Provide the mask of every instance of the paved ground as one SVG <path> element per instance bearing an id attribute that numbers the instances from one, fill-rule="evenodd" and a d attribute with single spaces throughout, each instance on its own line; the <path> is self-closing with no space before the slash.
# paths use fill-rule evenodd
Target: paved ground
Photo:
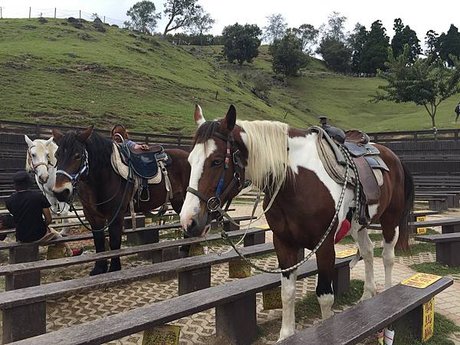
<path id="1" fill-rule="evenodd" d="M 169 298 L 177 295 L 177 282 L 173 280 L 161 283 L 157 278 L 112 288 L 95 291 L 89 294 L 72 296 L 68 298 L 62 298 L 48 303 L 47 330 L 54 330 L 71 325 L 85 322 L 145 305 Z M 173 324 L 181 326 L 180 345 L 199 344 L 215 344 L 214 309 L 175 321 Z M 460 275 L 453 285 L 436 297 L 436 311 L 446 316 L 460 326 Z M 263 325 L 273 325 L 267 329 L 274 329 L 278 331 L 263 335 L 257 342 L 258 345 L 275 343 L 279 328 L 278 324 L 281 317 L 280 309 L 265 311 L 262 305 L 262 297 L 258 295 L 258 324 Z M 413 263 L 428 262 L 435 262 L 435 255 L 430 253 L 424 253 L 416 256 L 405 258 L 398 258 L 394 268 L 394 283 L 409 277 L 415 273 L 407 266 Z M 44 276 L 46 282 L 74 278 L 76 273 L 79 276 L 86 276 L 90 269 L 90 265 L 86 265 L 82 270 L 70 272 L 64 269 L 56 270 L 51 274 Z M 234 279 L 228 278 L 228 264 L 212 267 L 212 285 L 219 285 Z M 297 298 L 308 292 L 314 292 L 316 283 L 315 278 L 310 278 L 297 283 Z M 383 290 L 384 281 L 383 272 L 383 265 L 380 258 L 376 258 L 375 263 L 376 282 L 379 290 Z M 118 344 L 127 345 L 142 344 L 142 332 L 107 344 Z M 352 278 L 362 280 L 364 276 L 363 262 L 359 262 L 352 272 Z M 277 261 L 274 256 L 258 260 L 258 264 L 268 267 L 276 267 Z M 240 215 L 251 214 L 252 206 L 240 205 L 236 207 Z M 141 265 L 147 263 L 133 259 L 124 259 L 124 267 Z M 296 326 L 300 329 L 306 327 L 308 323 L 298 322 Z M 460 345 L 460 333 L 454 341 Z M 340 246 L 336 250 L 341 250 L 349 246 Z M 263 217 L 258 223 L 264 223 Z"/>

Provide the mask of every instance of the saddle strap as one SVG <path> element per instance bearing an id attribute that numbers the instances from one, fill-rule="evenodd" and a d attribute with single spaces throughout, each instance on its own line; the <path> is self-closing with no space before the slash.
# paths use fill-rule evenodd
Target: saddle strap
<path id="1" fill-rule="evenodd" d="M 364 157 L 353 157 L 353 160 L 357 168 L 358 173 L 363 192 L 366 198 L 366 204 L 374 204 L 378 203 L 380 196 L 380 188 L 377 181 L 373 171 Z"/>

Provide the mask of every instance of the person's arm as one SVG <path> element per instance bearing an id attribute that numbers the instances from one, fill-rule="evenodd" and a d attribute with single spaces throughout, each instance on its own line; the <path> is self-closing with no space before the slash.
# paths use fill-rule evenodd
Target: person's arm
<path id="1" fill-rule="evenodd" d="M 47 226 L 51 223 L 52 219 L 52 214 L 51 216 L 50 208 L 44 208 L 43 207 L 42 212 L 44 216 L 45 223 Z"/>

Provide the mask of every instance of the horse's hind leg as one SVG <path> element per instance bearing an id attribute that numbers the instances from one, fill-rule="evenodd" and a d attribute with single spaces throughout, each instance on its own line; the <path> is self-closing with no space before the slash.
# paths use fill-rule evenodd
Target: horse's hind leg
<path id="1" fill-rule="evenodd" d="M 364 229 L 357 231 L 353 231 L 352 235 L 355 241 L 358 245 L 361 256 L 363 258 L 365 269 L 365 278 L 363 296 L 362 294 L 361 300 L 368 299 L 376 295 L 376 286 L 374 278 L 373 252 L 374 246 L 368 235 L 368 231 L 365 227 Z"/>
<path id="2" fill-rule="evenodd" d="M 324 242 L 316 254 L 316 258 L 318 269 L 318 280 L 316 289 L 316 293 L 321 310 L 322 319 L 326 319 L 333 315 L 332 308 L 334 301 L 334 294 L 332 286 L 332 282 L 334 273 L 335 261 L 335 253 L 333 244 Z"/>

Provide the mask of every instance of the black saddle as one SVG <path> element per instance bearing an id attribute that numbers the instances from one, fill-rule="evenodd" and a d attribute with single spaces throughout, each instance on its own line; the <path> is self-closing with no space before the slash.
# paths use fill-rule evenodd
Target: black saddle
<path id="1" fill-rule="evenodd" d="M 163 146 L 157 145 L 150 146 L 150 148 L 148 151 L 140 150 L 134 150 L 127 147 L 129 146 L 122 144 L 119 149 L 121 156 L 123 160 L 126 165 L 130 165 L 134 173 L 138 176 L 144 179 L 150 179 L 154 177 L 158 172 L 158 162 L 161 161 L 165 162 L 165 166 L 169 165 L 171 159 L 164 150 Z"/>

